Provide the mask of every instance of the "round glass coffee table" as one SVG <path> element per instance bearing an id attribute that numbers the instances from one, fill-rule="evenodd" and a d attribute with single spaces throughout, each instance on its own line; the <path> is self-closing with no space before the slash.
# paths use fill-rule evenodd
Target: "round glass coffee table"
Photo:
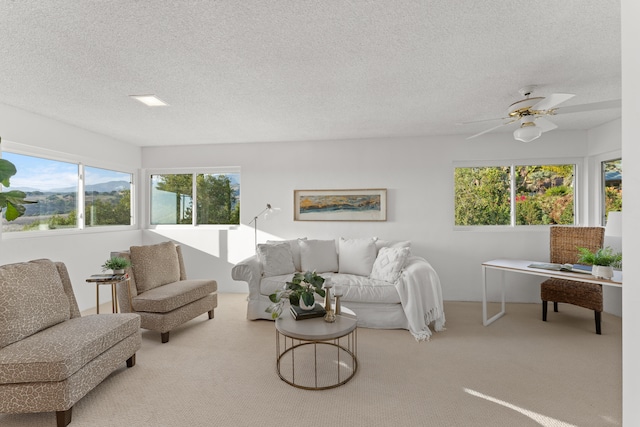
<path id="1" fill-rule="evenodd" d="M 336 321 L 332 323 L 325 322 L 322 317 L 300 320 L 296 320 L 287 314 L 283 315 L 275 321 L 276 337 L 276 367 L 279 377 L 287 383 L 295 387 L 311 390 L 319 390 L 337 387 L 344 384 L 353 378 L 358 368 L 357 351 L 357 320 L 350 310 L 343 308 L 343 313 L 336 316 Z"/>

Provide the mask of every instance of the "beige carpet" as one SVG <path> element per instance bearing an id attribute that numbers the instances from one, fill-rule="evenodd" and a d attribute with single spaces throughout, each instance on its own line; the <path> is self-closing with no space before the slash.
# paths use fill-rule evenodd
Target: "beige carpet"
<path id="1" fill-rule="evenodd" d="M 272 321 L 245 321 L 245 294 L 220 294 L 214 320 L 210 321 L 203 315 L 171 333 L 170 343 L 161 344 L 159 334 L 145 331 L 135 367 L 117 371 L 74 406 L 72 427 L 129 426 L 331 426 L 608 426 L 621 425 L 621 318 L 603 314 L 603 336 L 594 334 L 593 312 L 561 304 L 559 313 L 549 312 L 549 322 L 542 323 L 539 304 L 507 304 L 507 315 L 488 327 L 482 327 L 480 303 L 446 302 L 447 330 L 434 335 L 430 342 L 418 343 L 404 330 L 358 329 L 358 370 L 353 380 L 338 388 L 321 391 L 307 391 L 294 388 L 281 381 L 275 371 L 275 333 Z M 55 414 L 0 414 L 1 427 L 55 426 Z"/>

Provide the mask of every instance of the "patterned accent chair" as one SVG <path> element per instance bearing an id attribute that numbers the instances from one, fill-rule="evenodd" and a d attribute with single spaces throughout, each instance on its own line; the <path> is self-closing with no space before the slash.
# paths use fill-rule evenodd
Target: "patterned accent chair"
<path id="1" fill-rule="evenodd" d="M 560 279 L 551 278 L 541 283 L 542 315 L 542 320 L 547 321 L 547 301 L 554 301 L 554 312 L 558 312 L 558 302 L 566 303 L 594 310 L 596 333 L 601 335 L 601 315 L 603 308 L 603 298 L 602 285 L 583 282 L 578 282 Z M 592 251 L 602 248 L 604 243 L 604 227 L 551 226 L 550 231 L 550 263 L 563 263 L 575 264 L 579 258 L 578 247 L 585 247 Z"/>
<path id="2" fill-rule="evenodd" d="M 140 315 L 142 328 L 160 332 L 162 344 L 168 342 L 170 330 L 204 313 L 208 313 L 209 319 L 214 318 L 214 310 L 217 306 L 217 282 L 213 280 L 188 280 L 184 265 L 181 247 L 171 242 L 164 242 L 159 244 L 142 246 L 133 246 L 127 251 L 112 252 L 111 257 L 119 256 L 130 260 L 133 265 L 125 270 L 131 279 L 129 285 L 125 282 L 118 284 L 118 303 L 122 313 L 132 312 Z"/>
<path id="3" fill-rule="evenodd" d="M 26 413 L 55 411 L 58 427 L 66 426 L 71 422 L 72 406 L 117 369 L 124 366 L 132 367 L 135 363 L 135 355 L 141 344 L 140 317 L 134 314 L 105 314 L 81 316 L 73 291 L 67 269 L 63 263 L 43 259 L 0 266 L 0 413 Z"/>

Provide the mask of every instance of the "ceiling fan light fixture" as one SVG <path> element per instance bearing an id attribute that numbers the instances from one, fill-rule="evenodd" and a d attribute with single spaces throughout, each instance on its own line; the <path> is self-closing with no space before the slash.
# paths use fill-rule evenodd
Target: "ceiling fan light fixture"
<path id="1" fill-rule="evenodd" d="M 535 126 L 534 121 L 522 123 L 521 127 L 515 130 L 513 134 L 515 139 L 524 142 L 530 142 L 538 138 L 542 135 L 542 131 L 539 127 Z"/>

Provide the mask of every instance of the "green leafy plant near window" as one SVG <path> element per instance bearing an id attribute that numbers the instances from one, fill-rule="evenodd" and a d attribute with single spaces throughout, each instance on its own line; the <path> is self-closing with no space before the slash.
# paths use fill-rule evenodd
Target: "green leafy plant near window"
<path id="1" fill-rule="evenodd" d="M 622 268 L 622 253 L 614 253 L 610 247 L 602 248 L 595 251 L 591 251 L 586 248 L 581 247 L 577 249 L 581 258 L 577 259 L 579 264 L 602 266 L 610 266 L 616 268 Z"/>
<path id="2" fill-rule="evenodd" d="M 266 312 L 271 313 L 273 319 L 277 318 L 281 315 L 285 301 L 288 299 L 291 305 L 299 305 L 301 298 L 307 306 L 313 305 L 315 301 L 314 292 L 324 298 L 326 294 L 322 287 L 325 279 L 316 273 L 308 271 L 304 273 L 296 272 L 290 282 L 286 282 L 286 288 L 269 295 L 269 298 L 273 304 L 266 309 Z"/>
<path id="3" fill-rule="evenodd" d="M 110 270 L 108 269 L 115 270 L 122 270 L 131 266 L 131 262 L 127 259 L 123 257 L 116 256 L 109 259 L 102 265 L 103 271 Z"/>
<path id="4" fill-rule="evenodd" d="M 35 203 L 35 202 L 25 200 L 26 196 L 24 192 L 16 190 L 9 191 L 4 191 L 0 192 L 0 211 L 6 208 L 5 215 L 6 221 L 12 221 L 23 215 L 25 212 L 25 208 L 24 204 Z M 0 184 L 5 187 L 10 187 L 10 178 L 16 174 L 17 172 L 15 165 L 9 161 L 4 159 L 0 159 Z"/>

